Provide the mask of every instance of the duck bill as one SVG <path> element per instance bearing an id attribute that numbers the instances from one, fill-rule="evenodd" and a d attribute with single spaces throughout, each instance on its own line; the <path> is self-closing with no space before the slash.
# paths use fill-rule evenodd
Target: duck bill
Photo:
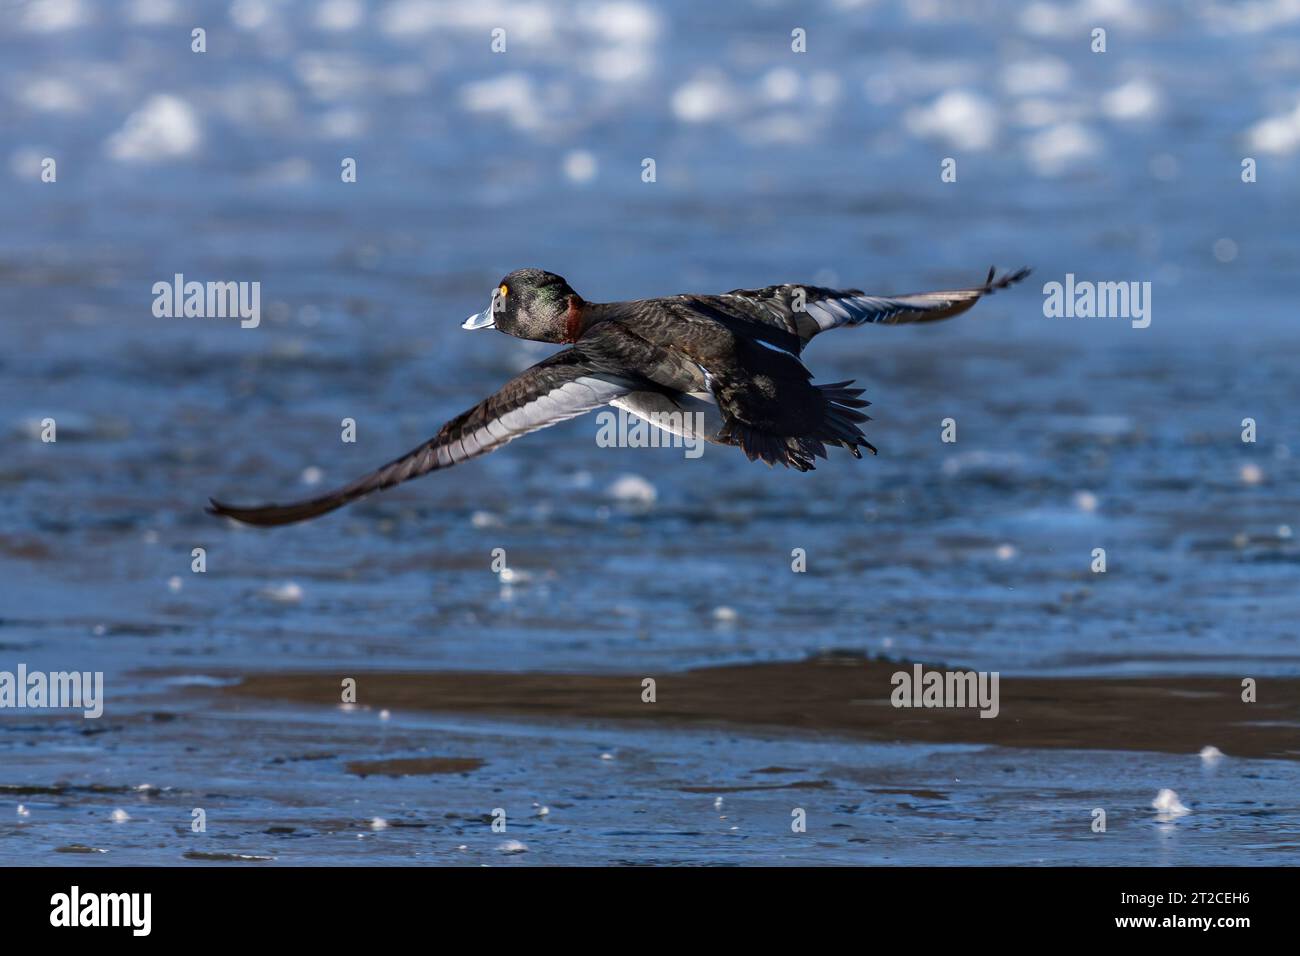
<path id="1" fill-rule="evenodd" d="M 480 312 L 470 316 L 460 327 L 467 330 L 486 329 L 495 328 L 495 319 L 492 307 L 490 306 Z"/>

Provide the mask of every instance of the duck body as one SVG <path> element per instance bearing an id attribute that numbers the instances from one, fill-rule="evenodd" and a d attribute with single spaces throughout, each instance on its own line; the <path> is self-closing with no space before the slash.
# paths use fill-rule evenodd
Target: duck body
<path id="1" fill-rule="evenodd" d="M 894 297 L 800 285 L 784 285 L 712 295 L 684 295 L 611 303 L 587 303 L 559 275 L 528 268 L 507 275 L 493 292 L 489 307 L 465 321 L 464 329 L 494 329 L 516 337 L 568 346 L 516 376 L 496 393 L 445 424 L 432 439 L 377 470 L 327 494 L 291 504 L 238 507 L 212 501 L 210 511 L 253 525 L 277 525 L 314 518 L 373 492 L 496 449 L 522 435 L 606 405 L 616 406 L 675 433 L 740 448 L 749 458 L 808 472 L 831 445 L 842 447 L 859 459 L 863 448 L 876 452 L 859 427 L 870 419 L 860 410 L 869 404 L 849 381 L 817 385 L 800 357 L 811 339 L 828 330 L 865 324 L 901 324 L 946 319 L 970 309 L 981 297 L 1022 280 L 1028 269 L 997 277 L 991 269 L 983 286 Z"/>
<path id="2" fill-rule="evenodd" d="M 692 437 L 739 446 L 750 458 L 810 470 L 815 456 L 825 457 L 825 444 L 844 446 L 857 456 L 859 446 L 873 450 L 856 426 L 869 418 L 856 410 L 867 405 L 846 382 L 821 387 L 811 382 L 811 373 L 799 358 L 803 342 L 778 313 L 769 312 L 740 296 L 680 296 L 629 302 L 581 305 L 582 328 L 573 347 L 600 355 L 638 381 L 639 387 L 609 403 L 655 423 L 686 423 Z"/>

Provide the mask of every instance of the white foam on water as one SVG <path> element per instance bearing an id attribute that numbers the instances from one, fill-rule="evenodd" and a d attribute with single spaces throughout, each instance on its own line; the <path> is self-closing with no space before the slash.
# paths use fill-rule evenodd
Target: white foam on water
<path id="1" fill-rule="evenodd" d="M 905 126 L 914 135 L 934 139 L 940 139 L 952 146 L 975 151 L 987 150 L 996 142 L 999 125 L 999 111 L 987 98 L 966 89 L 956 89 L 944 93 L 929 105 L 908 110 L 904 117 Z"/>
<path id="2" fill-rule="evenodd" d="M 546 126 L 542 101 L 531 76 L 521 72 L 513 72 L 466 84 L 461 88 L 459 100 L 461 105 L 467 112 L 499 116 L 521 131 L 535 131 Z"/>
<path id="3" fill-rule="evenodd" d="M 1139 78 L 1130 81 L 1108 92 L 1102 97 L 1101 104 L 1102 111 L 1113 120 L 1144 120 L 1151 119 L 1159 112 L 1162 99 L 1159 89 L 1150 81 Z"/>
<path id="4" fill-rule="evenodd" d="M 127 7 L 127 16 L 132 22 L 143 25 L 157 25 L 171 22 L 177 17 L 178 11 L 176 3 L 171 0 L 133 0 Z"/>
<path id="5" fill-rule="evenodd" d="M 612 46 L 595 50 L 584 65 L 587 71 L 597 79 L 609 84 L 627 83 L 643 79 L 653 71 L 655 62 L 649 51 L 640 47 Z"/>
<path id="6" fill-rule="evenodd" d="M 593 154 L 585 150 L 573 150 L 566 154 L 563 160 L 563 171 L 565 176 L 570 182 L 579 183 L 586 183 L 595 178 L 598 170 L 598 162 Z"/>
<path id="7" fill-rule="evenodd" d="M 1055 93 L 1067 90 L 1071 82 L 1071 72 L 1066 61 L 1053 57 L 1042 57 L 1037 59 L 1015 61 L 1006 65 L 1002 70 L 1001 83 L 1006 92 L 1014 96 L 1025 96 L 1046 93 Z"/>
<path id="8" fill-rule="evenodd" d="M 272 7 L 266 0 L 235 0 L 230 4 L 229 13 L 231 21 L 240 29 L 252 31 L 266 26 L 273 19 L 274 11 Z"/>
<path id="9" fill-rule="evenodd" d="M 1209 21 L 1219 33 L 1256 33 L 1294 24 L 1300 21 L 1300 5 L 1293 0 L 1255 0 L 1245 3 L 1234 0 L 1224 2 L 1211 0 L 1200 5 L 1199 15 Z"/>
<path id="10" fill-rule="evenodd" d="M 1290 154 L 1300 149 L 1300 103 L 1291 111 L 1262 119 L 1250 127 L 1246 132 L 1247 145 L 1253 151 L 1281 155 Z"/>
<path id="11" fill-rule="evenodd" d="M 1026 153 L 1030 166 L 1039 176 L 1048 177 L 1059 175 L 1071 167 L 1098 154 L 1101 148 L 1101 141 L 1092 131 L 1078 123 L 1068 122 L 1054 125 L 1030 137 L 1026 143 Z"/>
<path id="12" fill-rule="evenodd" d="M 212 675 L 179 675 L 163 679 L 163 683 L 168 686 L 187 687 L 228 687 L 238 685 L 240 678 L 210 676 Z"/>
<path id="13" fill-rule="evenodd" d="M 316 126 L 319 134 L 326 139 L 350 139 L 364 134 L 368 124 L 365 115 L 351 109 L 341 108 L 322 113 Z"/>
<path id="14" fill-rule="evenodd" d="M 43 159 L 50 156 L 55 150 L 48 148 L 21 147 L 11 152 L 9 160 L 9 169 L 14 178 L 20 180 L 37 181 L 41 175 Z M 37 419 L 37 433 L 39 438 L 39 419 Z"/>
<path id="15" fill-rule="evenodd" d="M 23 30 L 39 33 L 49 33 L 72 29 L 86 24 L 91 20 L 90 9 L 79 0 L 30 0 L 26 3 L 17 6 L 17 10 L 21 15 L 19 23 Z"/>
<path id="16" fill-rule="evenodd" d="M 697 74 L 673 93 L 671 105 L 674 116 L 681 121 L 689 123 L 700 123 L 713 122 L 735 115 L 741 108 L 741 97 L 727 78 L 717 70 L 707 70 Z"/>
<path id="17" fill-rule="evenodd" d="M 75 113 L 83 111 L 87 105 L 86 97 L 78 87 L 62 78 L 47 76 L 34 78 L 18 87 L 16 94 L 17 101 L 26 108 L 36 112 L 61 113 Z"/>
<path id="18" fill-rule="evenodd" d="M 1097 510 L 1099 502 L 1097 497 L 1093 492 L 1082 490 L 1075 493 L 1073 501 L 1075 505 L 1079 510 L 1091 513 Z"/>
<path id="19" fill-rule="evenodd" d="M 303 589 L 295 582 L 285 582 L 280 584 L 262 589 L 259 593 L 263 596 L 278 603 L 289 604 L 295 604 L 301 602 L 303 595 Z"/>
<path id="20" fill-rule="evenodd" d="M 1052 36 L 1061 38 L 1088 37 L 1094 27 L 1103 26 L 1109 31 L 1124 31 L 1131 35 L 1146 31 L 1154 18 L 1140 6 L 1140 0 L 1077 0 L 1070 4 L 1038 2 L 1027 5 L 1021 13 L 1020 25 L 1025 32 L 1040 36 Z"/>
<path id="21" fill-rule="evenodd" d="M 1028 463 L 1026 457 L 1018 452 L 989 451 L 981 449 L 956 452 L 944 459 L 941 469 L 945 476 L 956 477 L 971 473 L 989 473 L 1007 477 L 1015 477 L 1024 473 Z"/>
<path id="22" fill-rule="evenodd" d="M 333 51 L 310 51 L 299 54 L 293 61 L 293 69 L 295 74 L 317 99 L 331 102 L 354 99 L 358 90 L 368 89 L 375 77 L 375 73 L 361 56 L 348 53 Z"/>
<path id="23" fill-rule="evenodd" d="M 759 81 L 759 85 L 762 96 L 771 103 L 788 103 L 794 100 L 799 94 L 802 84 L 801 76 L 795 71 L 787 67 L 778 67 L 768 71 Z"/>
<path id="24" fill-rule="evenodd" d="M 1162 788 L 1152 802 L 1152 807 L 1158 811 L 1158 816 L 1163 819 L 1174 819 L 1192 812 L 1180 800 L 1179 795 L 1171 789 Z"/>
<path id="25" fill-rule="evenodd" d="M 653 504 L 657 499 L 657 491 L 652 484 L 640 476 L 628 474 L 620 476 L 607 488 L 607 496 L 623 502 L 642 504 Z"/>
<path id="26" fill-rule="evenodd" d="M 167 94 L 158 94 L 151 97 L 136 111 L 128 116 L 123 126 L 107 140 L 106 149 L 111 158 L 129 162 L 155 162 L 186 157 L 195 153 L 202 141 L 202 131 L 197 115 L 187 102 L 176 96 Z"/>
<path id="27" fill-rule="evenodd" d="M 842 83 L 836 74 L 828 72 L 818 72 L 813 74 L 808 83 L 808 92 L 813 103 L 821 107 L 830 107 L 840 100 Z"/>
<path id="28" fill-rule="evenodd" d="M 364 5 L 358 0 L 325 0 L 316 7 L 314 24 L 318 29 L 329 32 L 345 32 L 355 29 L 362 22 L 365 12 Z"/>
<path id="29" fill-rule="evenodd" d="M 659 36 L 662 26 L 659 13 L 650 6 L 628 0 L 614 0 L 609 2 L 580 5 L 577 12 L 584 27 L 606 42 L 621 44 L 646 44 L 654 42 Z"/>

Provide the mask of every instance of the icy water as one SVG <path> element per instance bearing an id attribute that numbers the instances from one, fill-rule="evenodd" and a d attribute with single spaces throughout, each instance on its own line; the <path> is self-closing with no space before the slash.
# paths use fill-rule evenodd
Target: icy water
<path id="1" fill-rule="evenodd" d="M 0 863 L 380 863 L 1291 864 L 1300 860 L 1300 770 L 1294 760 L 1131 750 L 1124 726 L 1087 748 L 866 740 L 834 732 L 725 722 L 510 716 L 509 699 L 440 713 L 437 700 L 405 710 L 367 696 L 367 672 L 673 675 L 712 665 L 801 660 L 833 651 L 1098 683 L 1141 674 L 1279 680 L 1300 675 L 1300 570 L 1295 299 L 1300 138 L 1300 35 L 1284 4 L 908 4 L 378 3 L 197 4 L 193 15 L 156 0 L 121 7 L 47 0 L 2 6 L 0 48 L 0 669 L 105 671 L 103 718 L 0 710 Z M 601 449 L 591 416 L 526 437 L 505 450 L 304 526 L 258 532 L 205 516 L 205 499 L 280 500 L 345 481 L 413 446 L 551 348 L 457 328 L 506 271 L 529 264 L 559 272 L 592 301 L 795 281 L 897 292 L 975 283 L 991 264 L 1035 267 L 1032 279 L 949 324 L 834 332 L 805 353 L 818 381 L 856 378 L 872 400 L 874 460 L 837 455 L 807 476 L 750 464 L 735 450 Z M 186 279 L 261 282 L 262 321 L 154 318 L 152 284 Z M 1078 279 L 1151 282 L 1151 320 L 1044 318 L 1042 283 Z M 288 671 L 359 679 L 356 708 L 238 694 L 239 680 Z M 1162 822 L 1149 804 L 1167 786 L 1192 812 Z M 190 52 L 192 26 L 206 27 L 208 53 Z M 1088 49 L 1096 25 L 1108 28 L 1107 53 Z M 492 573 L 493 549 L 504 549 L 511 576 Z M 1108 833 L 1090 831 L 1095 807 L 1108 809 Z M 789 51 L 793 29 L 807 30 L 807 54 Z M 357 160 L 357 182 L 339 181 L 343 157 Z M 942 159 L 957 159 L 957 182 L 940 182 Z M 192 549 L 206 549 L 207 573 L 191 573 Z M 507 52 L 490 51 L 493 28 L 507 29 Z M 339 441 L 343 418 L 357 422 L 356 444 Z M 405 776 L 366 766 L 404 760 Z"/>

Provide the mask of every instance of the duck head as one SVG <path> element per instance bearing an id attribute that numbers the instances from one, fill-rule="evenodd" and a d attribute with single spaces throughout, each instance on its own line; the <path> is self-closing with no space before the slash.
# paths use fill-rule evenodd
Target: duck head
<path id="1" fill-rule="evenodd" d="M 575 342 L 581 330 L 584 302 L 562 277 L 539 269 L 522 269 L 512 272 L 500 280 L 486 309 L 468 318 L 461 326 L 466 330 L 493 328 L 519 338 L 550 343 Z"/>

